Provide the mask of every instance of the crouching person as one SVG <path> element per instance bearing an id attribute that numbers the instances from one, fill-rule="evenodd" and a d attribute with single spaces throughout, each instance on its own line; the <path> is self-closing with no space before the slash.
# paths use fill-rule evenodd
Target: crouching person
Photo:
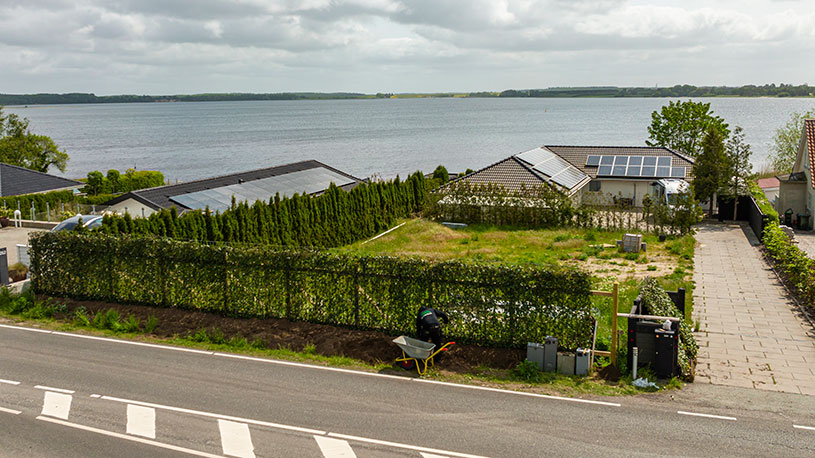
<path id="1" fill-rule="evenodd" d="M 419 308 L 416 320 L 418 338 L 423 341 L 429 341 L 435 344 L 435 350 L 440 349 L 443 345 L 443 335 L 439 318 L 446 324 L 450 322 L 447 314 L 431 307 L 423 306 Z M 436 361 L 441 361 L 441 353 L 435 357 Z"/>

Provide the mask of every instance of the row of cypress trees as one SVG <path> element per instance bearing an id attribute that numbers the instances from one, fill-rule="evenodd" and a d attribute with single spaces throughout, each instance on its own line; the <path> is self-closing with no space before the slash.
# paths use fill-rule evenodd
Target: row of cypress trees
<path id="1" fill-rule="evenodd" d="M 314 198 L 297 194 L 290 197 L 282 197 L 278 194 L 267 203 L 258 201 L 251 205 L 245 202 L 236 203 L 233 196 L 232 207 L 224 212 L 191 211 L 179 216 L 175 207 L 157 212 L 146 218 L 133 218 L 129 215 L 105 215 L 101 231 L 110 234 L 154 235 L 182 240 L 192 240 L 204 242 L 236 242 L 285 246 L 301 246 L 334 247 L 348 244 L 371 236 L 389 227 L 398 219 L 420 211 L 428 193 L 428 184 L 419 171 L 403 181 L 398 178 L 385 182 L 362 183 L 348 193 L 332 184 L 326 192 Z"/>

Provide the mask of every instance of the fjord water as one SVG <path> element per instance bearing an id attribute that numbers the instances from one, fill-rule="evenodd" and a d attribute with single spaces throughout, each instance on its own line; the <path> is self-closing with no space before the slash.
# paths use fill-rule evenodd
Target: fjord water
<path id="1" fill-rule="evenodd" d="M 268 101 L 66 105 L 11 107 L 5 109 L 30 119 L 33 132 L 49 135 L 71 156 L 65 176 L 84 177 L 88 171 L 131 168 L 161 170 L 169 180 L 190 180 L 314 158 L 359 177 L 405 175 L 416 170 L 428 172 L 442 163 L 451 171 L 483 167 L 508 156 L 543 144 L 644 146 L 652 113 L 671 99 L 649 98 L 589 99 L 430 98 L 421 99 L 330 100 L 320 101 Z M 786 122 L 791 112 L 815 109 L 815 99 L 771 98 L 713 98 L 696 100 L 710 102 L 715 113 L 732 125 L 741 125 L 754 150 L 753 161 L 757 166 L 765 163 L 775 130 Z"/>

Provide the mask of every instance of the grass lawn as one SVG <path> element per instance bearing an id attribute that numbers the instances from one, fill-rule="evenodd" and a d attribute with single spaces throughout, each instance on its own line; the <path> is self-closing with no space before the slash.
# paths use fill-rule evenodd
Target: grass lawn
<path id="1" fill-rule="evenodd" d="M 642 240 L 647 243 L 647 251 L 638 254 L 624 253 L 616 247 L 616 241 L 621 240 L 624 232 L 604 231 L 576 228 L 554 229 L 525 229 L 484 225 L 474 225 L 459 229 L 452 229 L 424 219 L 409 219 L 401 227 L 374 240 L 356 243 L 335 251 L 363 255 L 395 255 L 414 256 L 434 260 L 456 260 L 518 264 L 568 265 L 588 271 L 592 276 L 595 290 L 610 291 L 614 282 L 620 282 L 619 312 L 628 312 L 638 292 L 638 284 L 646 277 L 656 277 L 666 290 L 675 290 L 680 287 L 686 287 L 686 320 L 692 316 L 692 275 L 695 240 L 692 236 L 670 237 L 663 243 L 654 235 L 645 235 Z M 598 349 L 606 348 L 610 341 L 611 327 L 611 300 L 595 296 L 594 302 L 599 311 Z M 625 329 L 625 320 L 619 320 L 619 329 Z"/>

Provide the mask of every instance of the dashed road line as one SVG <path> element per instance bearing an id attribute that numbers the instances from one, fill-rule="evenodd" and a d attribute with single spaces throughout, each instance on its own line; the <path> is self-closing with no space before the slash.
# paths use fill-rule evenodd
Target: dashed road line
<path id="1" fill-rule="evenodd" d="M 443 454 L 446 456 L 464 458 L 487 458 L 482 456 L 455 452 L 448 451 L 424 447 L 415 446 L 399 443 L 373 439 L 356 436 L 347 435 L 335 433 L 328 433 L 328 437 L 338 438 L 348 440 L 385 446 L 421 452 L 427 452 L 437 454 Z"/>
<path id="2" fill-rule="evenodd" d="M 151 439 L 155 439 L 155 408 L 129 404 L 127 406 L 127 421 L 126 430 L 127 434 L 137 435 Z"/>
<path id="3" fill-rule="evenodd" d="M 8 380 L 2 379 L 0 379 L 0 383 L 3 384 L 16 385 L 20 385 L 21 382 L 17 381 Z"/>
<path id="4" fill-rule="evenodd" d="M 716 419 L 732 421 L 737 421 L 737 418 L 733 417 L 716 415 L 700 413 L 689 412 L 685 411 L 677 411 L 678 414 L 683 415 L 702 417 Z"/>
<path id="5" fill-rule="evenodd" d="M 357 458 L 348 441 L 321 436 L 313 436 L 317 443 L 322 453 L 325 458 Z"/>
<path id="6" fill-rule="evenodd" d="M 73 390 L 64 389 L 60 388 L 48 387 L 49 386 L 35 385 L 34 388 L 42 390 L 61 393 L 68 394 L 73 394 L 76 392 Z"/>
<path id="7" fill-rule="evenodd" d="M 1 407 L 0 408 L 0 412 L 9 413 L 9 414 L 18 415 L 22 413 L 22 412 L 17 410 Z"/>
<path id="8" fill-rule="evenodd" d="M 44 399 L 41 414 L 66 420 L 68 419 L 72 400 L 72 396 L 67 394 L 58 393 L 50 391 L 46 391 L 44 394 Z"/>
<path id="9" fill-rule="evenodd" d="M 41 416 L 36 418 L 43 421 L 99 434 L 130 441 L 150 445 L 191 455 L 209 458 L 219 458 L 221 456 L 195 450 L 142 438 L 114 432 L 52 418 Z"/>
<path id="10" fill-rule="evenodd" d="M 226 415 L 171 406 L 107 396 L 101 395 L 91 395 L 91 397 L 110 401 L 143 406 L 164 410 L 201 416 L 210 418 L 221 419 L 237 422 L 257 425 L 277 429 L 281 429 L 311 434 L 325 435 L 326 432 L 318 430 L 256 420 Z"/>
<path id="11" fill-rule="evenodd" d="M 222 447 L 224 455 L 232 456 L 242 458 L 255 458 L 254 449 L 248 424 L 218 419 L 218 423 Z"/>
<path id="12" fill-rule="evenodd" d="M 799 425 L 793 424 L 793 426 L 795 429 L 799 429 L 806 430 L 815 431 L 815 427 L 809 426 Z"/>

